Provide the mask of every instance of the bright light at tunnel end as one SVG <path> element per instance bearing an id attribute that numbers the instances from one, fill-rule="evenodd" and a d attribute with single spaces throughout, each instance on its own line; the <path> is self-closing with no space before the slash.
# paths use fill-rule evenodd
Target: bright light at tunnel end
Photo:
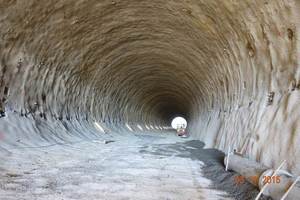
<path id="1" fill-rule="evenodd" d="M 186 128 L 187 127 L 187 123 L 186 119 L 185 119 L 182 117 L 175 117 L 172 121 L 172 122 L 171 124 L 172 128 L 176 129 L 180 127 Z"/>

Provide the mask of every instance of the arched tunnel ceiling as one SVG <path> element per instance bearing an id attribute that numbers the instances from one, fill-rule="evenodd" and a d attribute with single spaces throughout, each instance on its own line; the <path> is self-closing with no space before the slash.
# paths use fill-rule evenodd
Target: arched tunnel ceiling
<path id="1" fill-rule="evenodd" d="M 289 169 L 300 173 L 300 163 L 292 161 L 300 152 L 296 145 L 300 140 L 299 128 L 297 100 L 300 86 L 299 77 L 299 2 L 295 0 L 252 1 L 186 0 L 154 0 L 150 1 L 142 0 L 87 0 L 52 0 L 0 0 L 0 24 L 1 86 L 2 110 L 11 110 L 22 115 L 40 116 L 45 120 L 58 119 L 64 121 L 96 120 L 108 126 L 125 126 L 125 124 L 136 124 L 160 126 L 169 126 L 172 118 L 178 115 L 185 116 L 189 121 L 189 130 L 193 136 L 206 142 L 207 146 L 216 147 L 225 150 L 230 146 L 236 146 L 250 156 L 268 165 L 279 163 L 283 157 L 289 158 Z M 264 145 L 268 141 L 273 145 Z"/>

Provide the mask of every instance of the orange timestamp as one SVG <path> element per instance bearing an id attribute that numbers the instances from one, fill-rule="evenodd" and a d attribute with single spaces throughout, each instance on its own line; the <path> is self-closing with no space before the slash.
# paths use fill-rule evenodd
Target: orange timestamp
<path id="1" fill-rule="evenodd" d="M 251 176 L 247 177 L 240 175 L 238 175 L 234 177 L 234 180 L 235 184 L 239 185 L 245 183 L 246 179 L 247 179 L 254 183 L 258 183 L 259 181 L 259 176 Z M 275 184 L 279 184 L 281 180 L 281 177 L 279 176 L 263 176 L 263 184 L 270 184 L 274 183 Z"/>
<path id="2" fill-rule="evenodd" d="M 280 181 L 280 176 L 263 176 L 263 184 L 279 183 L 280 183 L 281 179 Z"/>

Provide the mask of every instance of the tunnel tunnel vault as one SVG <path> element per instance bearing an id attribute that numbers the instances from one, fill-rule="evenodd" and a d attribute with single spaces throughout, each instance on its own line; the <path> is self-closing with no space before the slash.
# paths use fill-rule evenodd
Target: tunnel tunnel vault
<path id="1" fill-rule="evenodd" d="M 123 127 L 127 124 L 149 126 L 169 126 L 172 118 L 178 115 L 183 116 L 189 121 L 189 131 L 191 135 L 206 142 L 207 146 L 214 147 L 224 150 L 233 145 L 249 156 L 268 165 L 275 165 L 285 158 L 289 160 L 288 170 L 300 172 L 300 163 L 292 161 L 300 152 L 297 143 L 300 139 L 299 128 L 299 109 L 296 105 L 299 94 L 299 19 L 299 6 L 296 0 L 284 1 L 279 0 L 269 1 L 231 1 L 205 0 L 173 1 L 158 0 L 148 1 L 134 0 L 120 1 L 102 0 L 77 1 L 15 0 L 1 0 L 0 11 L 1 101 L 1 109 L 7 113 L 11 111 L 21 116 L 29 116 L 47 126 L 57 119 L 61 123 L 81 124 L 86 121 L 84 127 L 88 127 L 90 122 L 97 121 L 108 127 Z M 2 120 L 2 128 L 9 133 L 8 122 Z M 45 131 L 43 127 L 37 131 Z M 265 146 L 266 141 L 271 144 Z M 14 140 L 7 137 L 10 142 Z"/>

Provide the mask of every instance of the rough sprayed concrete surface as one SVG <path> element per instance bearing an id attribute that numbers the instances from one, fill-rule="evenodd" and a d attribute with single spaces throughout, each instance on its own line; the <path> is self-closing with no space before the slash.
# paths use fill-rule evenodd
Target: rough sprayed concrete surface
<path id="1" fill-rule="evenodd" d="M 285 158 L 288 162 L 286 169 L 295 174 L 300 174 L 299 97 L 300 93 L 299 12 L 300 8 L 298 0 L 246 0 L 242 1 L 194 0 L 179 1 L 159 0 L 146 1 L 142 0 L 111 1 L 81 0 L 54 1 L 44 0 L 0 0 L 0 6 L 1 106 L 9 116 L 12 111 L 21 117 L 1 118 L 0 149 L 7 154 L 12 146 L 43 146 L 89 138 L 108 137 L 99 132 L 94 125 L 95 120 L 108 132 L 121 134 L 130 127 L 133 131 L 146 128 L 157 129 L 169 125 L 171 118 L 178 114 L 186 117 L 190 123 L 189 130 L 193 137 L 204 141 L 208 147 L 215 147 L 225 151 L 231 146 L 235 146 L 248 156 L 270 167 L 277 166 Z M 274 92 L 273 102 L 267 102 L 271 92 Z"/>

